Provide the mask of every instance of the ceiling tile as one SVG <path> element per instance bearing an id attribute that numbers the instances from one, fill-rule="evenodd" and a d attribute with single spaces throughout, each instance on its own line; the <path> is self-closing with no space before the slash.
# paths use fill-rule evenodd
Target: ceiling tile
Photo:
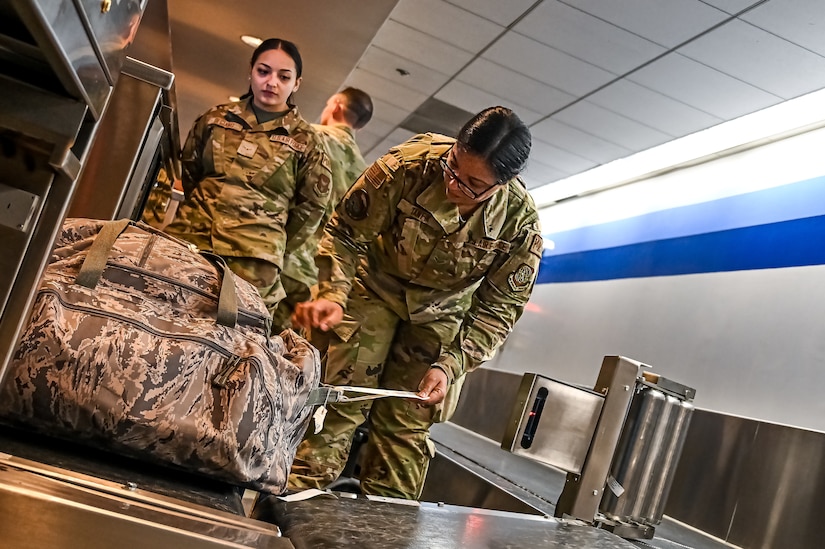
<path id="1" fill-rule="evenodd" d="M 396 54 L 401 57 L 415 62 L 447 75 L 453 75 L 470 61 L 474 57 L 474 53 L 463 50 L 418 30 L 388 19 L 377 32 L 373 40 L 372 45 Z"/>
<path id="2" fill-rule="evenodd" d="M 389 134 L 398 126 L 398 122 L 391 122 L 384 120 L 377 116 L 376 111 L 378 106 L 374 104 L 374 114 L 366 126 L 355 133 L 359 136 L 362 131 L 368 131 L 373 134 L 383 137 Z"/>
<path id="3" fill-rule="evenodd" d="M 741 18 L 746 21 L 820 55 L 825 55 L 825 3 L 821 0 L 771 0 L 744 14 Z"/>
<path id="4" fill-rule="evenodd" d="M 632 150 L 640 151 L 669 140 L 670 136 L 664 133 L 605 109 L 587 101 L 581 101 L 554 115 L 555 119 L 611 142 L 624 146 Z"/>
<path id="5" fill-rule="evenodd" d="M 345 85 L 363 89 L 371 94 L 373 105 L 373 117 L 369 124 L 373 124 L 377 120 L 390 124 L 395 127 L 405 119 L 409 111 L 383 100 L 373 93 L 373 90 L 361 86 L 351 75 Z"/>
<path id="6" fill-rule="evenodd" d="M 470 52 L 479 52 L 504 31 L 504 27 L 480 16 L 441 0 L 402 0 L 396 5 L 389 18 L 394 20 Z"/>
<path id="7" fill-rule="evenodd" d="M 616 74 L 622 74 L 652 59 L 666 51 L 663 47 L 595 17 L 558 1 L 545 1 L 513 28 L 517 32 Z"/>
<path id="8" fill-rule="evenodd" d="M 725 13 L 699 0 L 623 0 L 619 2 L 600 0 L 566 0 L 566 3 L 649 40 L 668 48 L 676 46 L 704 31 L 728 17 Z"/>
<path id="9" fill-rule="evenodd" d="M 456 76 L 458 80 L 475 87 L 484 89 L 499 97 L 506 97 L 514 103 L 536 112 L 544 114 L 549 114 L 565 106 L 574 100 L 574 96 L 523 75 L 503 66 L 482 58 L 478 58 Z"/>
<path id="10" fill-rule="evenodd" d="M 714 69 L 701 64 L 678 54 L 669 54 L 629 76 L 628 79 L 715 116 L 725 119 L 730 119 L 759 110 L 780 102 L 780 98 Z"/>
<path id="11" fill-rule="evenodd" d="M 626 80 L 621 80 L 611 84 L 588 97 L 588 101 L 615 112 L 676 137 L 683 136 L 720 123 L 722 119 L 708 114 L 676 100 Z"/>
<path id="12" fill-rule="evenodd" d="M 546 165 L 538 161 L 531 158 L 528 162 L 525 169 L 521 175 L 525 182 L 527 188 L 532 189 L 540 186 L 569 176 L 569 174 L 562 171 Z"/>
<path id="13" fill-rule="evenodd" d="M 734 20 L 680 48 L 679 53 L 781 97 L 788 99 L 822 88 L 825 84 L 825 58 L 742 21 Z"/>
<path id="14" fill-rule="evenodd" d="M 362 89 L 368 93 L 374 98 L 381 99 L 389 103 L 410 111 L 418 107 L 421 103 L 427 99 L 428 95 L 415 90 L 359 68 L 356 68 L 350 75 L 348 79 L 352 86 Z"/>
<path id="15" fill-rule="evenodd" d="M 384 139 L 385 135 L 370 132 L 369 126 L 360 130 L 356 134 L 356 141 L 359 147 L 362 152 L 371 150 L 373 148 Z"/>
<path id="16" fill-rule="evenodd" d="M 560 149 L 552 145 L 539 140 L 533 140 L 530 157 L 531 161 L 535 160 L 569 174 L 579 172 L 597 166 L 595 162 L 583 158 L 579 156 Z"/>
<path id="17" fill-rule="evenodd" d="M 531 127 L 533 138 L 552 144 L 561 149 L 571 152 L 600 164 L 606 163 L 630 154 L 631 150 L 600 138 L 550 118 L 542 121 Z"/>
<path id="18" fill-rule="evenodd" d="M 759 4 L 762 0 L 704 0 L 707 4 L 711 5 L 732 15 L 740 12 L 746 8 L 755 4 Z"/>
<path id="19" fill-rule="evenodd" d="M 542 118 L 542 115 L 518 105 L 473 86 L 457 81 L 452 81 L 435 95 L 436 99 L 473 113 L 477 113 L 486 108 L 499 105 L 510 108 L 528 125 Z"/>
<path id="20" fill-rule="evenodd" d="M 424 66 L 377 47 L 371 45 L 364 53 L 357 66 L 359 68 L 371 73 L 378 75 L 399 85 L 407 87 L 426 94 L 431 95 L 449 80 L 448 76 Z M 403 75 L 396 69 L 402 69 L 410 74 Z"/>
<path id="21" fill-rule="evenodd" d="M 614 79 L 615 75 L 534 40 L 513 32 L 508 32 L 484 53 L 483 57 L 572 94 L 585 94 Z"/>
<path id="22" fill-rule="evenodd" d="M 389 149 L 406 141 L 411 138 L 414 134 L 402 129 L 398 129 L 371 149 L 365 152 L 362 151 L 366 162 L 370 164 L 382 156 L 389 151 Z"/>
<path id="23" fill-rule="evenodd" d="M 501 25 L 508 26 L 519 17 L 535 3 L 535 0 L 508 0 L 504 2 L 500 0 L 449 0 L 450 3 L 463 8 Z"/>

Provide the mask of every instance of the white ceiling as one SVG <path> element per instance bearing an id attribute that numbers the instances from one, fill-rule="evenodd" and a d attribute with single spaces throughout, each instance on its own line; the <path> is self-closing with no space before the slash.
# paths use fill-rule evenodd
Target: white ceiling
<path id="1" fill-rule="evenodd" d="M 421 129 L 419 118 L 434 108 L 464 116 L 496 104 L 512 107 L 531 128 L 535 144 L 525 178 L 530 189 L 743 115 L 825 87 L 825 2 L 819 0 L 414 0 L 355 2 L 327 0 L 301 3 L 299 16 L 307 21 L 309 33 L 263 32 L 295 40 L 306 52 L 303 92 L 313 77 L 319 85 L 306 103 L 300 95 L 297 101 L 307 119 L 317 119 L 326 96 L 349 84 L 371 93 L 376 106 L 373 120 L 357 137 L 369 161 Z M 188 19 L 180 6 L 226 5 L 222 2 L 170 0 L 176 72 L 190 70 L 181 64 L 176 30 Z M 184 75 L 178 74 L 178 96 L 183 107 L 189 100 Z M 224 99 L 211 96 L 201 110 Z M 280 11 L 290 4 L 271 1 Z M 413 125 L 408 116 L 418 113 L 419 122 Z M 311 73 L 312 62 L 324 70 Z M 258 11 L 255 22 L 265 22 Z M 188 125 L 182 110 L 181 124 Z M 237 40 L 237 30 L 228 40 Z"/>

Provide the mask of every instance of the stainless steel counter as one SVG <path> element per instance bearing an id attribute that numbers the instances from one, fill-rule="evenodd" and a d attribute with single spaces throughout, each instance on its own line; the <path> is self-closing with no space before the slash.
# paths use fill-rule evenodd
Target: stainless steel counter
<path id="1" fill-rule="evenodd" d="M 433 548 L 446 549 L 563 548 L 634 549 L 634 545 L 610 533 L 573 521 L 564 521 L 555 518 L 425 502 L 419 503 L 400 500 L 377 501 L 340 493 L 338 497 L 324 496 L 308 500 L 287 503 L 271 497 L 259 502 L 254 515 L 258 518 L 276 523 L 297 549 L 429 549 Z"/>

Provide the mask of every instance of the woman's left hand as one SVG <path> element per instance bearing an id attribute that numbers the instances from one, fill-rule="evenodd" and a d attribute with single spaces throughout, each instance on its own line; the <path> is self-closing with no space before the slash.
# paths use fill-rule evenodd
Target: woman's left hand
<path id="1" fill-rule="evenodd" d="M 419 385 L 418 395 L 428 399 L 420 402 L 422 405 L 429 406 L 435 405 L 441 402 L 445 398 L 448 387 L 448 379 L 447 375 L 442 369 L 435 367 L 431 367 L 425 375 Z"/>

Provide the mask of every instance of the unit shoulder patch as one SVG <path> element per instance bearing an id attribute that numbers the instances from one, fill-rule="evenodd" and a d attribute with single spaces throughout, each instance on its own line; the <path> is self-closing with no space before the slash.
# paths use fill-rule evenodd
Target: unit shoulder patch
<path id="1" fill-rule="evenodd" d="M 517 269 L 508 275 L 508 283 L 513 291 L 521 292 L 528 288 L 533 281 L 534 273 L 534 268 L 523 262 Z"/>
<path id="2" fill-rule="evenodd" d="M 364 189 L 358 189 L 350 194 L 345 201 L 344 208 L 346 213 L 352 220 L 359 221 L 366 218 L 369 208 L 370 200 L 369 193 Z"/>

